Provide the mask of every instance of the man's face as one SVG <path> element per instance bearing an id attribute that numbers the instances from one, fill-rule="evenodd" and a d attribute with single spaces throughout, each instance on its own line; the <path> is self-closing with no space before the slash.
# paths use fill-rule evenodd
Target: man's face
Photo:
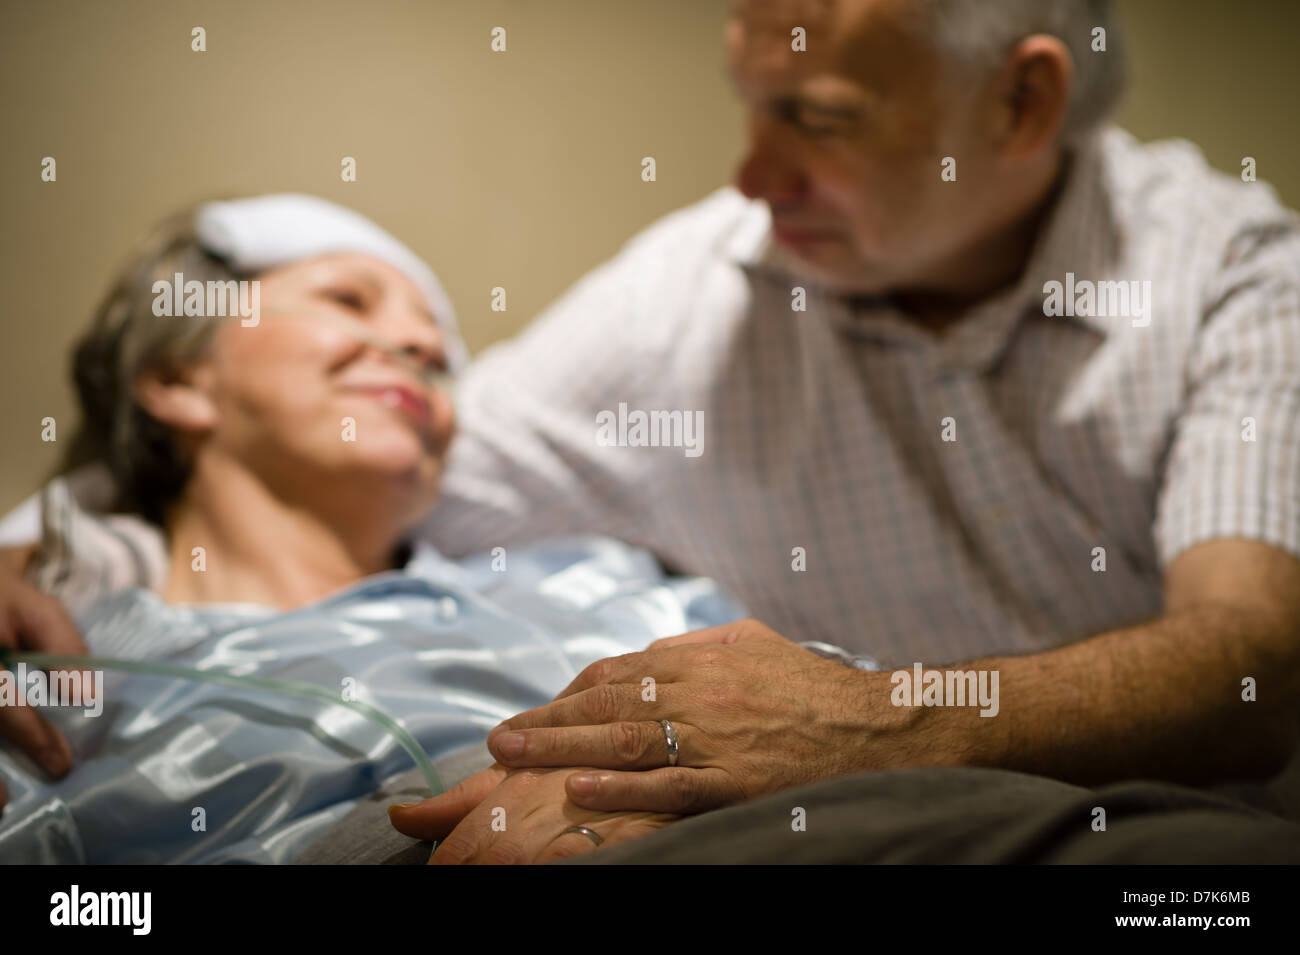
<path id="1" fill-rule="evenodd" d="M 746 196 L 765 200 L 771 207 L 775 240 L 798 268 L 840 290 L 876 294 L 931 282 L 944 264 L 985 227 L 980 215 L 981 199 L 962 182 L 979 181 L 990 159 L 989 149 L 972 131 L 978 128 L 968 97 L 953 95 L 940 73 L 936 54 L 922 31 L 904 26 L 908 0 L 737 0 L 725 32 L 728 70 L 749 111 L 749 151 L 737 172 L 737 185 Z M 958 183 L 941 180 L 941 163 L 944 156 L 960 157 Z M 793 52 L 791 30 L 798 25 L 807 30 L 807 52 Z"/>

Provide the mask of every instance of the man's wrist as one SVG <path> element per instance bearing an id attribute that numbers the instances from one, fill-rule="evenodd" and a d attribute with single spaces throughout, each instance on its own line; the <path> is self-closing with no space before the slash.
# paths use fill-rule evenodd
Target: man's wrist
<path id="1" fill-rule="evenodd" d="M 997 767 L 1007 764 L 1010 735 L 1009 716 L 1002 711 L 999 698 L 1000 667 L 973 663 L 960 667 L 921 667 L 922 679 L 918 686 L 915 667 L 865 674 L 867 735 L 875 738 L 873 759 L 876 767 L 935 766 L 968 766 Z M 960 693 L 952 700 L 948 691 L 964 679 L 968 688 L 971 671 L 976 669 L 975 690 L 967 699 Z"/>
<path id="2" fill-rule="evenodd" d="M 818 641 L 801 641 L 799 645 L 822 657 L 836 660 L 854 669 L 873 671 L 877 671 L 881 668 L 879 663 L 874 657 L 858 654 L 854 654 L 838 646 Z"/>

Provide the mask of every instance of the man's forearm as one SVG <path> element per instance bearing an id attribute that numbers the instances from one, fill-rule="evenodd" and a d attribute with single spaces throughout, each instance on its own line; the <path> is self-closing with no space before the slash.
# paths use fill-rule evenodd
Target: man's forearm
<path id="1" fill-rule="evenodd" d="M 1300 711 L 1300 662 L 1296 658 L 1297 634 L 1285 632 L 1288 624 L 1240 609 L 1215 606 L 1186 611 L 1130 628 L 1105 633 L 1062 648 L 1029 656 L 982 659 L 953 669 L 999 670 L 999 711 L 995 717 L 981 717 L 976 707 L 942 707 L 927 711 L 914 728 L 935 761 L 998 766 L 1089 784 L 1137 776 L 1195 782 L 1273 775 L 1280 769 L 1297 741 L 1296 713 Z M 1247 677 L 1254 679 L 1256 702 L 1243 700 Z"/>

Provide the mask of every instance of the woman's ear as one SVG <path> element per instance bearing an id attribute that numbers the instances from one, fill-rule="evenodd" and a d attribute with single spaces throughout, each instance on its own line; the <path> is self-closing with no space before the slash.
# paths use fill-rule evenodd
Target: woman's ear
<path id="1" fill-rule="evenodd" d="M 204 384 L 206 377 L 201 370 L 173 371 L 162 368 L 153 368 L 140 372 L 133 385 L 133 395 L 141 407 L 152 417 L 167 427 L 191 436 L 200 436 L 215 427 L 217 416 L 216 405 Z"/>
<path id="2" fill-rule="evenodd" d="M 1033 35 L 1022 40 L 1010 54 L 999 77 L 998 86 L 1004 120 L 1000 136 L 1002 153 L 1008 159 L 1022 160 L 1032 158 L 1044 149 L 1055 147 L 1068 110 L 1074 81 L 1074 70 L 1070 52 L 1058 38 L 1045 35 Z"/>

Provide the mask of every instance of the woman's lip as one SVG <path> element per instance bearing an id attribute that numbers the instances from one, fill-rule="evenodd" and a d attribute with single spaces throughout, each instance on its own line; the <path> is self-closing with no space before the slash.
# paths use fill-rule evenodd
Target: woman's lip
<path id="1" fill-rule="evenodd" d="M 395 408 L 405 413 L 426 429 L 432 425 L 432 408 L 430 403 L 424 396 L 413 390 L 402 386 L 367 386 L 353 389 L 375 397 L 385 406 Z"/>

